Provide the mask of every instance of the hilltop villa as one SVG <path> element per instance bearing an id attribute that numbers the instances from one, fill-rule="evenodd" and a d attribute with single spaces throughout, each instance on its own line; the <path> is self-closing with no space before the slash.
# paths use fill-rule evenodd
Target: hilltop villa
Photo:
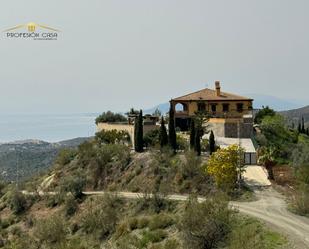
<path id="1" fill-rule="evenodd" d="M 216 136 L 220 137 L 235 138 L 250 138 L 253 130 L 253 120 L 252 116 L 253 104 L 253 99 L 221 91 L 220 81 L 216 81 L 214 90 L 206 88 L 180 97 L 175 98 L 170 100 L 171 107 L 174 108 L 175 114 L 175 124 L 180 130 L 185 131 L 189 129 L 191 120 L 197 111 L 205 111 L 210 114 L 209 129 L 213 130 Z"/>
<path id="2" fill-rule="evenodd" d="M 188 131 L 190 126 L 191 120 L 198 111 L 205 111 L 210 117 L 208 124 L 208 130 L 212 130 L 214 132 L 216 140 L 216 144 L 221 147 L 226 147 L 232 144 L 238 144 L 245 149 L 245 160 L 246 164 L 256 164 L 256 153 L 255 148 L 251 139 L 253 130 L 253 99 L 221 91 L 220 82 L 216 81 L 214 90 L 206 88 L 180 97 L 175 98 L 170 100 L 170 106 L 174 109 L 175 117 L 175 125 L 178 130 L 184 131 Z M 129 114 L 127 122 L 117 123 L 102 122 L 97 124 L 97 130 L 124 130 L 128 132 L 134 144 L 134 122 L 138 114 Z M 143 125 L 144 134 L 155 129 L 159 129 L 159 117 L 148 115 L 144 115 L 143 119 L 144 127 Z M 207 138 L 208 134 L 204 134 L 204 138 Z"/>

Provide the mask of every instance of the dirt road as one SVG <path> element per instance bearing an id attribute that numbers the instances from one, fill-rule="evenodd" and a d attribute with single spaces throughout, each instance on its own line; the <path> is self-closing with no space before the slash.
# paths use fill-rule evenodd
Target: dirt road
<path id="1" fill-rule="evenodd" d="M 288 248 L 303 249 L 309 248 L 309 219 L 304 217 L 298 216 L 293 214 L 287 210 L 287 205 L 284 196 L 281 195 L 272 188 L 265 171 L 261 166 L 248 166 L 244 175 L 245 182 L 254 189 L 258 200 L 253 202 L 231 202 L 230 205 L 238 209 L 242 213 L 261 219 L 288 237 L 291 242 L 291 246 Z M 118 192 L 117 195 L 124 198 L 135 199 L 142 197 L 143 193 Z M 186 195 L 179 195 L 174 195 L 165 196 L 167 199 L 179 201 L 186 201 L 189 197 Z M 24 194 L 29 195 L 37 194 L 42 195 L 54 195 L 56 192 L 43 192 L 43 191 L 36 193 L 23 191 Z M 85 195 L 102 195 L 107 192 L 102 191 L 95 191 L 91 192 L 84 192 Z M 206 199 L 201 197 L 197 199 L 201 202 Z"/>
<path id="2" fill-rule="evenodd" d="M 258 200 L 253 202 L 231 202 L 230 205 L 238 209 L 241 213 L 261 219 L 280 232 L 286 235 L 291 243 L 289 248 L 302 249 L 309 248 L 309 219 L 301 216 L 295 215 L 288 211 L 286 203 L 283 196 L 270 187 L 263 187 L 255 191 Z M 144 196 L 140 193 L 119 192 L 118 195 L 125 198 L 135 199 Z M 170 195 L 166 197 L 171 200 L 184 201 L 188 200 L 188 196 L 184 195 Z M 104 194 L 104 192 L 85 192 L 86 195 L 97 195 Z M 197 199 L 201 202 L 205 200 L 204 198 Z"/>
<path id="3" fill-rule="evenodd" d="M 288 237 L 291 242 L 291 248 L 304 249 L 309 247 L 309 219 L 304 217 L 293 214 L 287 210 L 287 205 L 285 201 L 283 196 L 274 190 L 270 187 L 265 188 L 261 189 L 255 191 L 259 201 L 251 202 L 231 202 L 231 205 L 239 209 L 240 212 L 263 220 L 275 228 L 280 232 L 284 234 Z"/>

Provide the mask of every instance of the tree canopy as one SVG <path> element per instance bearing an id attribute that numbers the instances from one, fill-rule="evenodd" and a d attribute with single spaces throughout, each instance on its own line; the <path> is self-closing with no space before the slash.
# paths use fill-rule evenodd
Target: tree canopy
<path id="1" fill-rule="evenodd" d="M 123 122 L 127 121 L 127 118 L 123 115 L 119 113 L 114 113 L 110 111 L 106 111 L 108 112 L 103 112 L 101 115 L 96 118 L 95 122 L 96 124 L 106 122 L 112 122 L 110 123 L 117 122 Z"/>
<path id="2" fill-rule="evenodd" d="M 258 124 L 260 124 L 262 121 L 264 117 L 268 116 L 272 117 L 276 115 L 276 112 L 268 106 L 264 107 L 263 105 L 262 109 L 257 112 L 255 116 L 254 122 Z"/>

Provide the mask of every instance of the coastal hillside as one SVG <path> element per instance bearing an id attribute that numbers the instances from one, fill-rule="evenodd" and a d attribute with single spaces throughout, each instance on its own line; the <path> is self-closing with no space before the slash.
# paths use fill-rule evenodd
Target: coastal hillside
<path id="1" fill-rule="evenodd" d="M 83 143 L 76 149 L 66 149 L 59 154 L 51 170 L 46 174 L 28 180 L 24 185 L 24 192 L 17 192 L 13 184 L 0 186 L 0 249 L 2 242 L 3 248 L 56 249 L 84 249 L 88 248 L 99 249 L 199 249 L 210 248 L 231 249 L 258 248 L 251 246 L 258 244 L 260 249 L 275 249 L 284 248 L 288 243 L 285 237 L 266 227 L 264 223 L 239 213 L 234 209 L 229 209 L 228 200 L 239 198 L 240 190 L 246 196 L 250 191 L 233 187 L 226 189 L 217 186 L 213 178 L 205 170 L 205 157 L 198 157 L 191 151 L 176 154 L 168 148 L 160 150 L 155 148 L 143 153 L 134 153 L 128 146 L 121 143 L 103 143 L 97 138 Z M 178 200 L 165 198 L 168 193 L 192 194 L 189 200 Z M 118 191 L 140 192 L 134 198 L 122 198 Z M 196 195 L 202 195 L 205 199 L 204 203 L 197 202 Z M 101 191 L 96 195 L 86 195 L 85 191 Z"/>
<path id="2" fill-rule="evenodd" d="M 51 166 L 57 155 L 60 150 L 64 148 L 72 148 L 76 147 L 80 144 L 89 138 L 77 138 L 70 140 L 63 141 L 56 143 L 50 143 L 38 140 L 32 140 L 16 141 L 16 142 L 0 144 L 0 177 L 7 181 L 14 181 L 27 179 L 33 175 L 43 171 Z"/>
<path id="3" fill-rule="evenodd" d="M 309 106 L 305 106 L 305 107 L 280 112 L 280 114 L 281 114 L 286 117 L 291 121 L 292 121 L 296 124 L 298 124 L 298 121 L 299 123 L 302 117 L 303 117 L 305 121 L 305 124 L 306 122 L 308 126 L 309 124 Z"/>

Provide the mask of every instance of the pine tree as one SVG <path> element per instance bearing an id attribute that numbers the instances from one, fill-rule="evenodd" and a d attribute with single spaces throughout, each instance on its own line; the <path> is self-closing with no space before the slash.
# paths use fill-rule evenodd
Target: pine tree
<path id="1" fill-rule="evenodd" d="M 168 137 L 166 128 L 163 116 L 161 118 L 161 124 L 160 128 L 159 137 L 160 147 L 162 148 L 168 144 Z"/>
<path id="2" fill-rule="evenodd" d="M 143 138 L 143 114 L 141 109 L 137 118 L 135 118 L 135 122 L 134 143 L 134 147 L 136 152 L 143 152 L 143 143 L 144 145 Z"/>
<path id="3" fill-rule="evenodd" d="M 194 149 L 195 139 L 195 132 L 196 134 L 195 127 L 195 123 L 193 118 L 191 119 L 190 128 L 190 148 L 193 149 Z"/>
<path id="4" fill-rule="evenodd" d="M 174 111 L 172 106 L 171 105 L 169 112 L 169 118 L 168 131 L 169 129 L 168 137 L 168 141 L 170 146 L 174 152 L 176 152 L 177 146 L 176 138 L 176 134 L 174 118 Z"/>
<path id="5" fill-rule="evenodd" d="M 214 151 L 215 153 L 215 139 L 213 131 L 211 129 L 211 132 L 209 136 L 209 144 L 210 156 Z"/>

